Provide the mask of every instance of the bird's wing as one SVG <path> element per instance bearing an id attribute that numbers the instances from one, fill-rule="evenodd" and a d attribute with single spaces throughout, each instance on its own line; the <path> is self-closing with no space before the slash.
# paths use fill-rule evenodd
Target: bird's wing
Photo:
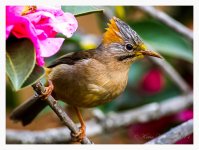
<path id="1" fill-rule="evenodd" d="M 93 50 L 90 50 L 86 51 L 82 51 L 76 52 L 72 52 L 62 56 L 56 60 L 50 65 L 49 64 L 48 68 L 51 68 L 61 64 L 64 64 L 73 65 L 77 62 L 83 59 L 87 59 L 92 58 Z"/>

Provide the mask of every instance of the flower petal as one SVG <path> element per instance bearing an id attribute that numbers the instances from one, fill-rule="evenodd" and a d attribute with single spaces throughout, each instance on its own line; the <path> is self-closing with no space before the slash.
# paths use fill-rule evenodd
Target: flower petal
<path id="1" fill-rule="evenodd" d="M 64 38 L 48 38 L 44 40 L 40 40 L 39 43 L 40 45 L 39 46 L 41 54 L 39 54 L 43 57 L 49 57 L 53 55 L 59 51 L 62 44 L 64 40 Z"/>
<path id="2" fill-rule="evenodd" d="M 52 37 L 53 37 L 57 34 L 55 33 L 61 33 L 65 35 L 66 37 L 70 38 L 76 30 L 78 26 L 78 23 L 75 17 L 70 13 L 58 13 L 61 15 L 56 14 L 56 16 L 48 12 L 40 11 L 34 13 L 26 15 L 25 17 L 26 17 L 34 24 L 35 28 L 43 30 L 47 36 Z"/>
<path id="3" fill-rule="evenodd" d="M 9 37 L 10 33 L 14 26 L 15 25 L 9 25 L 7 26 L 6 27 L 6 39 Z"/>
<path id="4" fill-rule="evenodd" d="M 48 7 L 44 6 L 46 7 L 41 6 L 37 6 L 37 11 L 49 12 L 50 13 L 56 16 L 62 15 L 64 13 L 61 8 L 61 6 L 46 6 Z"/>
<path id="5" fill-rule="evenodd" d="M 56 18 L 58 22 L 55 26 L 54 24 L 55 30 L 55 31 L 63 34 L 67 37 L 69 37 L 67 38 L 71 37 L 76 30 L 78 26 L 78 23 L 75 17 L 70 13 L 64 13 L 64 15 L 56 17 Z"/>
<path id="6" fill-rule="evenodd" d="M 36 55 L 36 60 L 38 65 L 40 66 L 44 66 L 45 62 L 44 63 L 44 58 L 39 55 Z"/>
<path id="7" fill-rule="evenodd" d="M 6 9 L 6 39 L 9 35 L 11 31 L 17 38 L 26 38 L 30 39 L 33 43 L 35 48 L 37 64 L 41 66 L 45 65 L 44 64 L 44 58 L 42 57 L 49 57 L 53 55 L 58 52 L 64 40 L 64 38 L 55 38 L 55 37 L 58 32 L 63 34 L 67 37 L 71 37 L 76 30 L 78 26 L 77 20 L 75 19 L 74 15 L 73 15 L 69 13 L 65 13 L 62 11 L 60 6 L 58 7 L 36 7 L 37 9 L 32 12 L 23 14 L 23 17 L 22 15 L 23 9 L 24 11 L 24 6 L 7 6 Z"/>
<path id="8" fill-rule="evenodd" d="M 10 14 L 18 16 L 20 16 L 24 8 L 24 6 L 6 6 L 6 14 L 7 18 L 9 14 Z M 9 19 L 10 18 L 8 18 L 8 19 Z"/>

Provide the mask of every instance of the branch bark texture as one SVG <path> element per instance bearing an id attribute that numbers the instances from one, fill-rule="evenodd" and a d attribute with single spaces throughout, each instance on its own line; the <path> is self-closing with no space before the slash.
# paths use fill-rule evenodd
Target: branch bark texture
<path id="1" fill-rule="evenodd" d="M 102 114 L 97 111 L 97 119 L 93 119 L 86 122 L 87 126 L 87 131 L 86 132 L 88 137 L 101 134 L 104 132 L 110 132 L 115 129 L 117 128 L 126 126 L 135 123 L 141 123 L 160 118 L 161 117 L 168 115 L 173 114 L 182 110 L 192 105 L 193 103 L 193 96 L 191 92 L 190 94 L 176 97 L 169 99 L 162 101 L 164 102 L 157 103 L 153 103 L 145 105 L 136 109 L 125 111 L 121 113 L 111 113 L 106 116 Z M 68 128 L 62 127 L 61 128 L 44 130 L 42 131 L 22 131 L 7 129 L 6 134 L 6 139 L 7 143 L 62 143 L 66 143 L 71 141 L 70 131 Z"/>
<path id="2" fill-rule="evenodd" d="M 171 144 L 175 143 L 183 138 L 184 138 L 189 135 L 193 133 L 193 119 L 192 119 L 188 121 L 183 123 L 180 125 L 174 128 L 160 136 L 146 143 L 147 144 Z"/>
<path id="3" fill-rule="evenodd" d="M 70 129 L 72 133 L 77 134 L 79 131 L 78 127 L 76 125 L 69 117 L 65 112 L 63 108 L 62 107 L 58 105 L 57 101 L 50 95 L 46 100 L 49 105 L 52 109 L 57 115 L 64 124 L 65 125 Z M 32 86 L 34 90 L 35 90 L 38 95 L 41 95 L 41 92 L 45 92 L 45 87 L 39 82 L 37 83 Z M 92 142 L 86 137 L 82 140 L 82 144 L 91 144 Z"/>

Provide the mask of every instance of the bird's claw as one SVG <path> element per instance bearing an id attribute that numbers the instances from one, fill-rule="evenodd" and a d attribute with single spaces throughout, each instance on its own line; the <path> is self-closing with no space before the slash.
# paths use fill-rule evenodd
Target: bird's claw
<path id="1" fill-rule="evenodd" d="M 47 99 L 49 95 L 51 95 L 52 92 L 54 88 L 54 86 L 51 80 L 48 80 L 48 86 L 45 87 L 45 91 L 43 93 L 42 91 L 40 97 L 45 100 L 46 99 Z"/>
<path id="2" fill-rule="evenodd" d="M 85 126 L 82 127 L 82 126 L 78 129 L 80 130 L 76 133 L 74 133 L 72 132 L 71 134 L 73 141 L 81 143 L 81 141 L 84 139 L 85 135 L 86 137 Z"/>

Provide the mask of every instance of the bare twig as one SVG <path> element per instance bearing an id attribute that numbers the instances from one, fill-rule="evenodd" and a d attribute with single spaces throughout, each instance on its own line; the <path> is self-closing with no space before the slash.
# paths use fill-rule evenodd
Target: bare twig
<path id="1" fill-rule="evenodd" d="M 180 139 L 184 138 L 189 135 L 193 133 L 193 119 L 192 119 L 188 121 L 183 123 L 180 125 L 174 128 L 160 136 L 146 143 L 147 144 L 173 144 L 180 140 Z"/>
<path id="2" fill-rule="evenodd" d="M 50 95 L 46 100 L 49 105 L 57 115 L 64 124 L 70 129 L 72 133 L 76 134 L 80 131 L 79 130 L 75 124 L 69 117 L 65 112 L 62 107 L 58 105 L 57 101 Z M 34 90 L 35 90 L 38 95 L 40 95 L 42 94 L 40 93 L 45 91 L 45 87 L 39 82 L 37 83 L 32 86 Z M 92 143 L 86 136 L 82 141 L 81 143 L 84 144 L 90 144 Z"/>
<path id="3" fill-rule="evenodd" d="M 174 30 L 182 35 L 188 39 L 193 42 L 193 32 L 189 29 L 179 22 L 175 20 L 163 12 L 160 11 L 151 6 L 136 6 L 153 17 L 158 20 L 162 22 Z"/>
<path id="4" fill-rule="evenodd" d="M 148 104 L 133 110 L 126 111 L 122 113 L 114 113 L 108 116 L 106 120 L 106 128 L 119 127 L 130 124 L 140 122 L 147 122 L 151 120 L 157 119 L 162 117 L 165 116 L 176 113 L 192 105 L 193 101 L 192 102 L 193 98 L 192 92 L 191 94 L 176 97 L 165 100 L 162 102 L 158 103 L 156 102 Z"/>
<path id="5" fill-rule="evenodd" d="M 93 119 L 87 122 L 87 136 L 92 136 L 100 134 L 104 132 L 104 131 L 108 132 L 107 131 L 111 132 L 113 129 L 129 125 L 134 123 L 147 122 L 151 120 L 157 119 L 164 116 L 178 112 L 192 105 L 193 101 L 192 102 L 193 96 L 191 92 L 190 94 L 169 99 L 164 101 L 160 103 L 153 103 L 145 105 L 136 109 L 131 110 L 120 113 L 111 113 L 106 116 L 97 112 L 98 119 Z M 70 131 L 66 128 L 60 127 L 62 128 L 43 130 L 45 131 L 25 131 L 11 130 L 7 129 L 6 134 L 6 139 L 7 143 L 59 143 L 68 142 L 71 140 Z"/>

